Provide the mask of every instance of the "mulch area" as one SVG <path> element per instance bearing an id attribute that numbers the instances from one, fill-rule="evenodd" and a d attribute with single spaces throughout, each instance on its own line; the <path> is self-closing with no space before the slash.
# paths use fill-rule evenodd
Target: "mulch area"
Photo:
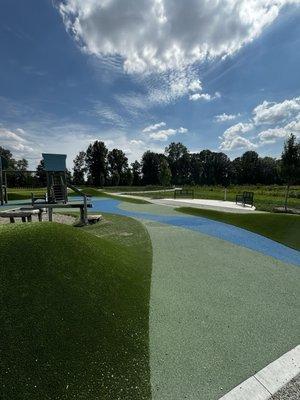
<path id="1" fill-rule="evenodd" d="M 272 396 L 270 400 L 299 400 L 300 398 L 300 374 L 299 374 L 284 387 L 280 390 L 274 395 Z"/>
<path id="2" fill-rule="evenodd" d="M 72 216 L 57 213 L 53 213 L 53 222 L 61 223 L 63 224 L 72 225 L 76 222 L 76 218 Z M 3 224 L 9 224 L 10 222 L 9 218 L 4 218 L 0 217 L 0 225 Z M 32 217 L 32 222 L 38 222 L 38 218 L 35 214 Z M 43 221 L 48 221 L 48 215 L 44 213 L 43 214 Z M 16 218 L 14 223 L 22 223 L 21 218 Z"/>

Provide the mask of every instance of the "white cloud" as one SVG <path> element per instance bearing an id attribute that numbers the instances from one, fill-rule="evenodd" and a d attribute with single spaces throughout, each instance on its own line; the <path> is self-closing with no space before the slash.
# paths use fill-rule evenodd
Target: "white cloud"
<path id="1" fill-rule="evenodd" d="M 191 82 L 188 87 L 188 89 L 192 92 L 201 92 L 202 90 L 202 82 L 198 79 L 192 81 Z"/>
<path id="2" fill-rule="evenodd" d="M 154 131 L 162 127 L 165 127 L 166 125 L 166 123 L 165 122 L 161 122 L 159 123 L 158 123 L 148 126 L 142 130 L 144 131 L 142 132 L 146 133 Z"/>
<path id="3" fill-rule="evenodd" d="M 137 145 L 144 145 L 144 142 L 142 140 L 134 139 L 132 140 L 130 140 L 130 144 Z"/>
<path id="4" fill-rule="evenodd" d="M 175 135 L 178 131 L 175 129 L 171 129 L 171 128 L 169 129 L 161 130 L 154 132 L 149 135 L 149 137 L 155 140 L 166 141 L 169 137 Z"/>
<path id="5" fill-rule="evenodd" d="M 240 116 L 240 114 L 230 114 L 222 113 L 224 114 L 217 115 L 214 117 L 215 121 L 220 122 L 225 122 L 233 120 Z"/>
<path id="6" fill-rule="evenodd" d="M 253 117 L 248 124 L 239 123 L 232 126 L 226 130 L 220 138 L 221 140 L 220 149 L 225 150 L 232 150 L 238 148 L 243 148 L 247 149 L 254 148 L 268 144 L 272 144 L 287 137 L 291 133 L 295 134 L 297 138 L 300 137 L 300 97 L 295 97 L 278 103 L 265 101 L 254 108 L 252 113 Z M 233 115 L 222 114 L 214 118 L 219 122 L 226 121 L 237 117 Z M 251 141 L 242 136 L 240 136 L 248 132 L 252 129 L 256 131 L 255 136 L 252 135 Z M 260 130 L 262 125 L 271 125 L 269 129 Z"/>
<path id="7" fill-rule="evenodd" d="M 189 99 L 192 101 L 204 100 L 205 101 L 211 101 L 215 99 L 220 98 L 221 96 L 219 92 L 216 92 L 215 95 L 211 95 L 208 93 L 195 93 L 189 96 Z"/>
<path id="8" fill-rule="evenodd" d="M 66 0 L 58 6 L 67 28 L 72 34 L 85 52 L 101 57 L 122 56 L 124 70 L 130 73 L 161 72 L 171 69 L 181 69 L 188 65 L 217 57 L 222 57 L 232 54 L 260 35 L 264 28 L 271 24 L 277 17 L 281 8 L 287 4 L 298 4 L 300 0 L 232 0 L 216 1 L 190 0 L 187 7 L 186 0 L 108 0 Z"/>
<path id="9" fill-rule="evenodd" d="M 226 150 L 231 150 L 239 148 L 243 148 L 248 149 L 258 147 L 254 143 L 243 137 L 241 135 L 245 134 L 253 129 L 253 123 L 239 123 L 232 126 L 225 131 L 221 137 L 220 137 L 222 141 L 219 149 Z"/>
<path id="10" fill-rule="evenodd" d="M 296 137 L 300 137 L 300 119 L 298 120 L 292 121 L 284 126 L 282 127 L 277 127 L 268 129 L 263 131 L 258 134 L 258 138 L 259 138 L 261 144 L 268 144 L 274 143 L 279 139 L 284 139 L 288 137 L 291 133 L 295 134 Z"/>
<path id="11" fill-rule="evenodd" d="M 30 141 L 25 138 L 25 131 L 20 128 L 15 129 L 15 132 L 11 130 L 4 128 L 0 127 L 0 142 L 3 147 L 9 150 L 14 154 L 12 155 L 18 159 L 21 158 L 34 157 L 35 152 Z"/>
<path id="12" fill-rule="evenodd" d="M 153 140 L 160 141 L 165 141 L 171 136 L 173 136 L 177 134 L 184 134 L 188 132 L 188 128 L 180 127 L 176 129 L 170 128 L 165 129 L 161 129 L 159 128 L 166 127 L 166 123 L 164 122 L 159 122 L 161 123 L 154 124 L 147 127 L 141 132 L 145 133 L 149 133 L 149 138 Z"/>
<path id="13" fill-rule="evenodd" d="M 300 97 L 296 97 L 289 100 L 287 99 L 280 103 L 271 102 L 265 101 L 261 104 L 254 108 L 253 113 L 253 119 L 256 124 L 273 124 L 285 121 L 297 115 L 300 111 Z"/>
<path id="14" fill-rule="evenodd" d="M 188 129 L 183 127 L 181 127 L 178 129 L 178 133 L 187 133 L 188 131 Z"/>
<path id="15" fill-rule="evenodd" d="M 255 149 L 259 146 L 248 139 L 240 136 L 235 136 L 229 143 L 228 141 L 227 147 L 223 147 L 223 150 L 246 149 L 244 150 L 247 150 Z"/>

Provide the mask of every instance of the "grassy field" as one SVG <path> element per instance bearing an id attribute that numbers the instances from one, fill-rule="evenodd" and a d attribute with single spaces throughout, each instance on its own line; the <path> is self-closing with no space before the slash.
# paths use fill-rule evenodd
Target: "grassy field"
<path id="1" fill-rule="evenodd" d="M 254 191 L 254 202 L 257 209 L 264 211 L 272 211 L 276 207 L 284 205 L 285 186 L 257 186 L 232 186 L 227 189 L 227 200 L 231 201 L 235 201 L 236 194 L 246 191 Z M 142 186 L 138 187 L 106 187 L 100 190 L 92 187 L 83 187 L 82 190 L 88 195 L 96 197 L 109 197 L 138 204 L 148 203 L 139 199 L 130 198 L 130 194 L 138 194 L 135 192 L 149 191 L 153 190 L 153 193 L 139 193 L 139 196 L 145 197 L 156 198 L 172 197 L 172 193 L 163 191 L 161 187 L 157 186 Z M 195 198 L 224 200 L 224 188 L 219 186 L 197 186 L 192 188 L 195 190 Z M 28 189 L 12 189 L 9 190 L 9 200 L 18 200 L 30 198 L 32 192 L 39 194 L 45 194 L 46 188 Z M 300 186 L 292 186 L 288 202 L 289 207 L 300 208 Z M 124 192 L 128 193 L 128 197 L 120 197 L 110 194 L 113 192 Z M 71 191 L 69 196 L 77 196 L 79 195 Z"/>
<path id="2" fill-rule="evenodd" d="M 284 186 L 275 186 L 230 186 L 227 190 L 227 201 L 235 201 L 236 194 L 241 193 L 244 191 L 250 191 L 254 192 L 254 202 L 257 209 L 264 211 L 272 211 L 274 207 L 282 206 L 284 204 L 285 188 Z M 220 186 L 198 186 L 194 187 L 184 187 L 194 189 L 195 193 L 195 198 L 204 199 L 224 200 L 224 188 Z M 293 186 L 291 189 L 288 204 L 291 207 L 300 208 L 300 186 Z M 139 194 L 142 196 L 153 198 L 161 198 L 172 197 L 171 192 L 164 192 L 163 190 L 151 193 Z"/>
<path id="3" fill-rule="evenodd" d="M 237 226 L 262 235 L 290 247 L 300 250 L 300 216 L 296 215 L 269 213 L 254 214 L 256 215 L 248 214 L 241 214 L 229 213 L 212 210 L 208 210 L 184 207 L 179 207 L 177 211 L 191 215 L 208 218 L 226 223 Z"/>
<path id="4" fill-rule="evenodd" d="M 107 189 L 103 190 L 100 190 L 96 188 L 90 187 L 82 187 L 82 191 L 89 196 L 96 197 L 108 197 L 127 202 L 138 204 L 145 204 L 149 203 L 145 200 L 131 198 L 130 196 L 124 197 L 120 197 L 116 195 L 111 194 L 112 190 Z M 44 195 L 46 192 L 46 188 L 16 189 L 13 188 L 8 190 L 8 197 L 9 201 L 18 200 L 23 200 L 30 199 L 32 191 L 36 195 Z M 78 197 L 78 193 L 72 192 L 74 191 L 69 190 L 69 197 Z M 116 192 L 116 187 L 115 190 Z"/>
<path id="5" fill-rule="evenodd" d="M 1 400 L 76 399 L 100 399 L 108 400 L 122 398 L 141 400 L 150 398 L 149 356 L 148 351 L 149 298 L 152 256 L 151 243 L 147 232 L 140 223 L 130 218 L 107 215 L 102 223 L 82 229 L 53 223 L 33 224 L 19 224 L 0 227 L 1 303 Z"/>

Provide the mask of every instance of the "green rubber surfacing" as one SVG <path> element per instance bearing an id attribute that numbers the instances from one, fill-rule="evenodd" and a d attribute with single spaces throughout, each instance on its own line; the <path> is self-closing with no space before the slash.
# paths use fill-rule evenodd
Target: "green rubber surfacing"
<path id="1" fill-rule="evenodd" d="M 170 400 L 195 399 L 216 400 L 244 380 L 298 344 L 300 322 L 298 310 L 300 306 L 299 295 L 299 268 L 278 261 L 272 258 L 218 239 L 184 229 L 151 222 L 144 222 L 150 235 L 153 249 L 153 260 L 150 305 L 150 361 L 152 392 L 152 400 Z"/>

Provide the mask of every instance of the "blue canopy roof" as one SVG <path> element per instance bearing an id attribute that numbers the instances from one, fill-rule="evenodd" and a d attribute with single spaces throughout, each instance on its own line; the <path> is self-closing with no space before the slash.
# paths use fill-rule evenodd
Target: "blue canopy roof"
<path id="1" fill-rule="evenodd" d="M 68 157 L 64 154 L 54 154 L 44 153 L 42 154 L 44 161 L 44 170 L 50 172 L 61 172 L 66 170 L 66 157 Z"/>

